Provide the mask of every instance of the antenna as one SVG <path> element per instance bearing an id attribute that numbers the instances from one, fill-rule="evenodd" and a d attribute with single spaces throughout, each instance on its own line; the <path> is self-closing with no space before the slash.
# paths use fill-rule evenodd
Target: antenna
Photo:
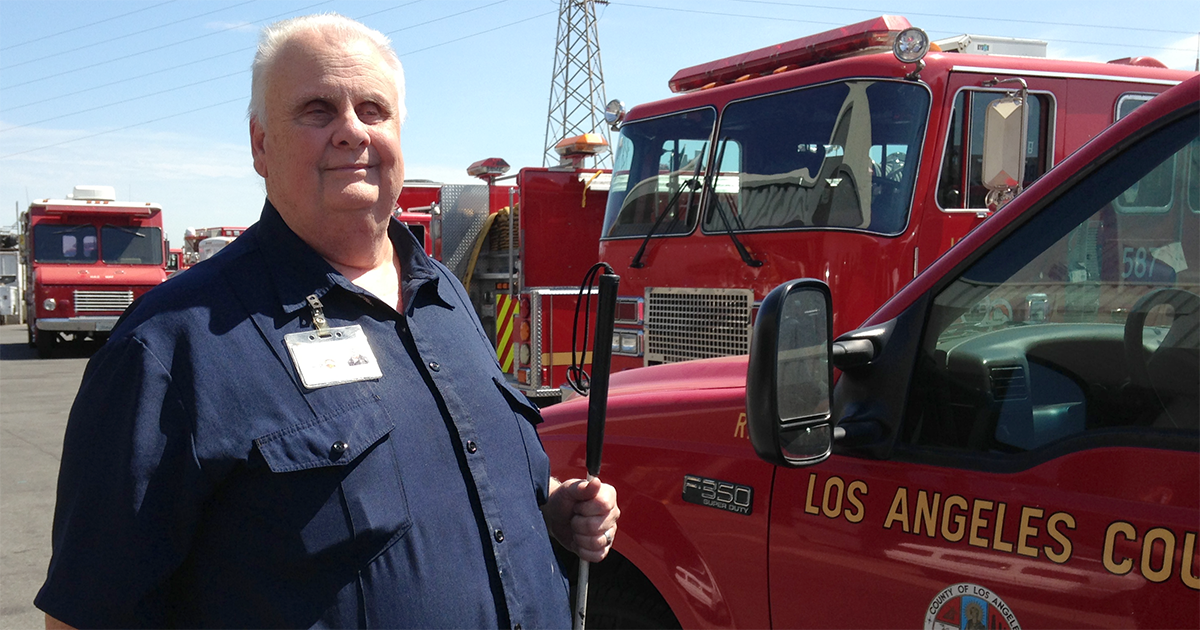
<path id="1" fill-rule="evenodd" d="M 559 155 L 555 150 L 556 144 L 564 138 L 588 133 L 599 134 L 607 141 L 609 137 L 603 114 L 606 102 L 595 13 L 595 4 L 607 5 L 609 0 L 560 0 L 559 21 L 544 148 L 543 166 L 554 166 L 560 163 Z M 594 166 L 600 168 L 611 167 L 611 151 L 594 156 Z"/>

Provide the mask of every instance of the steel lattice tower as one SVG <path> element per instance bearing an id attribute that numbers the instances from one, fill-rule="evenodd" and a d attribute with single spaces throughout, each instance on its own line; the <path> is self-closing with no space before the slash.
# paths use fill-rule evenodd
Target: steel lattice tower
<path id="1" fill-rule="evenodd" d="M 608 127 L 603 114 L 606 103 L 595 12 L 595 4 L 608 4 L 607 0 L 560 0 L 559 22 L 546 132 L 543 166 L 558 165 L 559 157 L 554 151 L 554 147 L 562 138 L 589 133 L 601 134 L 608 141 Z M 604 152 L 594 158 L 596 168 L 610 167 L 612 161 L 611 152 Z"/>

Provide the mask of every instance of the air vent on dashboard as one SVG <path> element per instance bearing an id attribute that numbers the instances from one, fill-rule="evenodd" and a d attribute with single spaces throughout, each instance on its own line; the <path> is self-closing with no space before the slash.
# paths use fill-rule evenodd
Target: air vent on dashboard
<path id="1" fill-rule="evenodd" d="M 989 368 L 989 374 L 992 392 L 996 400 L 1020 400 L 1028 398 L 1029 392 L 1025 366 L 993 366 Z"/>

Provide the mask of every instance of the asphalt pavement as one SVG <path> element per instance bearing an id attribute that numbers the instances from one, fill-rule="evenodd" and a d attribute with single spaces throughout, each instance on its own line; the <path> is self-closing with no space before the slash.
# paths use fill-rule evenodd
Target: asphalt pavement
<path id="1" fill-rule="evenodd" d="M 82 347 L 60 346 L 52 358 L 39 359 L 35 350 L 28 346 L 26 328 L 22 325 L 0 326 L 0 629 L 39 628 L 44 627 L 43 614 L 33 606 L 33 600 L 45 577 L 51 549 L 51 527 L 63 435 L 69 411 L 88 359 L 96 346 L 90 342 Z"/>

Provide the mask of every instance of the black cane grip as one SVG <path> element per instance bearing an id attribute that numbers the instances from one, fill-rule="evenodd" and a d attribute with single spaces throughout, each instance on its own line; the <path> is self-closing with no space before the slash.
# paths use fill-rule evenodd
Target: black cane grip
<path id="1" fill-rule="evenodd" d="M 588 414 L 586 457 L 586 465 L 589 475 L 598 476 L 600 470 L 605 426 L 607 401 L 616 300 L 620 278 L 616 274 L 600 274 L 598 285 L 598 307 L 593 352 Z"/>

